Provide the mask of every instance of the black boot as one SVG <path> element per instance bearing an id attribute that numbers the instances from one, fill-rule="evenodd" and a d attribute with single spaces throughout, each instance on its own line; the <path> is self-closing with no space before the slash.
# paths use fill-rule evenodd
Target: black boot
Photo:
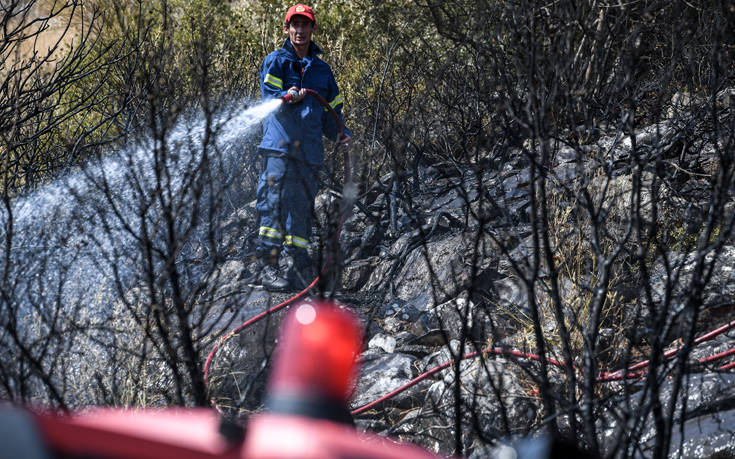
<path id="1" fill-rule="evenodd" d="M 286 292 L 291 290 L 289 281 L 282 277 L 281 276 L 278 267 L 271 264 L 263 266 L 260 275 L 260 284 L 267 290 L 273 292 Z"/>
<path id="2" fill-rule="evenodd" d="M 252 286 L 260 285 L 269 291 L 278 292 L 284 292 L 290 290 L 289 281 L 281 276 L 278 264 L 278 252 L 274 251 L 268 252 L 263 251 L 256 254 L 255 260 L 250 269 L 245 270 L 241 275 L 241 279 L 248 284 Z"/>

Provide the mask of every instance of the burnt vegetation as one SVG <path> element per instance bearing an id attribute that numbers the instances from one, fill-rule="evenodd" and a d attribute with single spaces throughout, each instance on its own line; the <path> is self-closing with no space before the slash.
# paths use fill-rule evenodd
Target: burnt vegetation
<path id="1" fill-rule="evenodd" d="M 354 306 L 365 320 L 366 344 L 363 365 L 379 374 L 383 362 L 406 373 L 388 384 L 404 382 L 439 363 L 452 362 L 449 368 L 398 399 L 356 416 L 359 426 L 420 443 L 443 454 L 482 454 L 512 438 L 548 432 L 598 456 L 620 457 L 687 455 L 689 441 L 698 441 L 689 421 L 725 416 L 713 435 L 731 435 L 733 424 L 730 360 L 707 358 L 735 346 L 727 330 L 705 341 L 698 337 L 734 320 L 735 302 L 728 270 L 734 260 L 735 9 L 729 2 L 564 0 L 558 2 L 434 0 L 373 2 L 354 0 L 318 7 L 320 43 L 346 97 L 345 117 L 356 139 L 350 158 L 357 199 L 347 210 L 341 206 L 344 158 L 329 151 L 322 195 L 316 201 L 314 259 L 333 261 L 333 277 L 318 292 Z M 252 204 L 259 161 L 254 151 L 259 127 L 238 116 L 258 99 L 257 69 L 263 56 L 281 43 L 280 17 L 289 5 L 282 2 L 152 1 L 8 1 L 0 4 L 0 221 L 0 397 L 21 403 L 44 403 L 64 409 L 96 404 L 123 406 L 208 405 L 213 402 L 235 417 L 258 409 L 279 314 L 229 340 L 213 363 L 209 387 L 204 384 L 204 362 L 216 341 L 244 320 L 285 299 L 242 284 L 257 227 Z M 360 384 L 355 408 L 372 397 L 371 385 Z M 342 216 L 340 247 L 329 243 Z M 707 401 L 691 398 L 694 392 L 716 393 Z"/>

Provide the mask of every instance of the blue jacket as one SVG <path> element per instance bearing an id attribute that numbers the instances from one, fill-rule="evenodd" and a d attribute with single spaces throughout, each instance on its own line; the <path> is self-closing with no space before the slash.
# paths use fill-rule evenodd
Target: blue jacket
<path id="1" fill-rule="evenodd" d="M 292 155 L 311 164 L 322 164 L 324 159 L 323 135 L 333 140 L 337 140 L 338 128 L 332 117 L 315 97 L 307 95 L 302 101 L 294 104 L 284 104 L 277 111 L 266 118 L 263 125 L 264 133 L 259 149 L 276 151 Z M 315 89 L 334 109 L 342 121 L 341 110 L 344 103 L 333 74 L 328 64 L 317 56 L 322 53 L 317 45 L 311 42 L 308 55 L 302 60 L 298 56 L 288 38 L 282 47 L 266 56 L 261 67 L 260 76 L 261 95 L 263 100 L 284 96 L 291 87 Z M 350 134 L 345 127 L 345 133 Z"/>

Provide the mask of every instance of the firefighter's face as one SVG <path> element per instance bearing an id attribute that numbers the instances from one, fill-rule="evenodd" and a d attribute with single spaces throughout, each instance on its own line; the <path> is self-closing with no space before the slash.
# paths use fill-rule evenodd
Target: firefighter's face
<path id="1" fill-rule="evenodd" d="M 306 16 L 296 15 L 291 18 L 288 26 L 284 26 L 284 31 L 289 37 L 292 44 L 296 47 L 308 46 L 311 40 L 313 32 L 316 30 L 316 25 L 310 21 Z"/>

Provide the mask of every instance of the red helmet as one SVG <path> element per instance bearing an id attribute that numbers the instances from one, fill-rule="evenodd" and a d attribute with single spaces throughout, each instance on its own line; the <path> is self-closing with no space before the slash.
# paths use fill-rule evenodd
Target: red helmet
<path id="1" fill-rule="evenodd" d="M 289 8 L 286 14 L 285 18 L 284 23 L 288 23 L 294 15 L 301 15 L 306 17 L 314 23 L 316 23 L 315 16 L 313 11 L 311 7 L 303 4 L 298 4 Z"/>

